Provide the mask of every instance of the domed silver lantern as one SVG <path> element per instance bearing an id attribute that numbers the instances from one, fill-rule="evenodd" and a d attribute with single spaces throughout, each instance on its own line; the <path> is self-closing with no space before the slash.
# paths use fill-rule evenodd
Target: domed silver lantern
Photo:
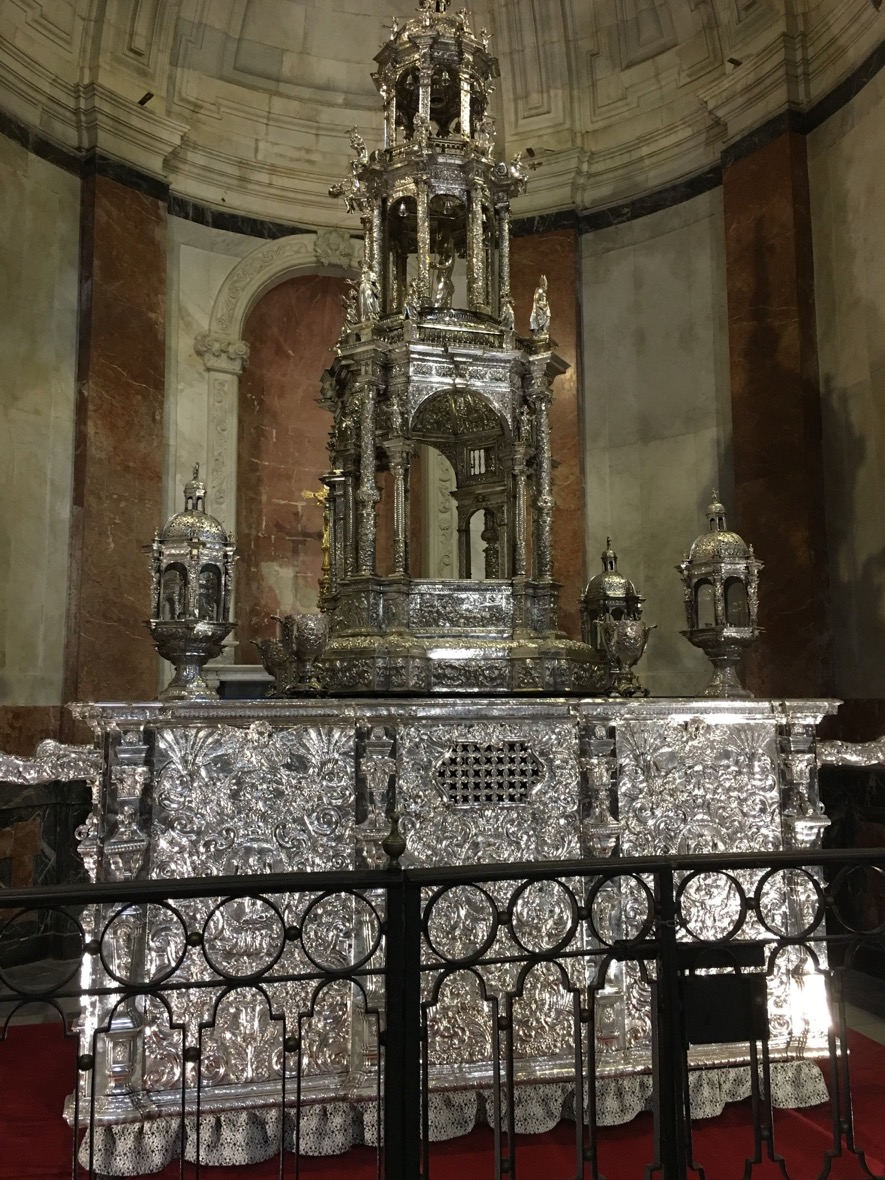
<path id="1" fill-rule="evenodd" d="M 200 479 L 198 463 L 184 490 L 185 510 L 172 516 L 150 545 L 152 588 L 152 617 L 147 623 L 160 655 L 175 665 L 175 675 L 160 695 L 161 700 L 196 700 L 217 697 L 201 675 L 204 664 L 221 654 L 223 642 L 235 624 L 230 620 L 235 550 L 220 522 L 205 512 L 206 487 Z"/>
<path id="2" fill-rule="evenodd" d="M 713 500 L 708 509 L 709 531 L 695 540 L 687 556 L 678 567 L 682 577 L 688 630 L 681 633 L 694 645 L 703 651 L 714 665 L 714 674 L 702 695 L 713 697 L 745 697 L 753 695 L 742 686 L 737 674 L 737 665 L 744 651 L 758 637 L 758 576 L 763 566 L 740 536 L 727 528 L 725 510 L 714 489 Z"/>
<path id="3" fill-rule="evenodd" d="M 650 629 L 641 619 L 644 600 L 637 592 L 633 583 L 617 571 L 617 556 L 609 537 L 602 558 L 603 569 L 587 583 L 581 602 L 582 639 L 596 651 L 600 663 L 608 668 L 611 678 L 609 694 L 626 696 L 646 696 L 648 691 L 639 683 L 632 669 L 644 653 Z"/>

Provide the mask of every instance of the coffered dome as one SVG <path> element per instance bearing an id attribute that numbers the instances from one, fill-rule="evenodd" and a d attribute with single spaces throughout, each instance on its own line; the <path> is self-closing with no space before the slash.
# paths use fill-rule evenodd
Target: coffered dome
<path id="1" fill-rule="evenodd" d="M 0 14 L 0 109 L 57 143 L 83 153 L 93 149 L 170 182 L 173 192 L 218 208 L 304 225 L 343 225 L 345 213 L 325 195 L 349 160 L 349 129 L 356 124 L 368 143 L 381 139 L 381 106 L 371 78 L 374 54 L 382 41 L 414 14 L 415 0 L 213 0 L 108 0 L 105 5 L 21 0 Z M 515 213 L 607 206 L 696 173 L 717 162 L 723 147 L 788 107 L 804 112 L 834 87 L 885 37 L 885 11 L 864 0 L 593 0 L 476 0 L 471 8 L 473 28 L 488 30 L 502 73 L 493 102 L 503 152 L 530 150 L 542 164 Z"/>

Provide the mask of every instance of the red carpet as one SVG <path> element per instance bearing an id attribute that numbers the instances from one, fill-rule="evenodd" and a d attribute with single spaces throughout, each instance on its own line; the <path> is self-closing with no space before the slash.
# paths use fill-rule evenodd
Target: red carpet
<path id="1" fill-rule="evenodd" d="M 72 1087 L 76 1042 L 62 1039 L 59 1025 L 37 1025 L 12 1030 L 8 1040 L 0 1045 L 0 1179 L 9 1180 L 64 1180 L 71 1177 L 71 1135 L 60 1114 L 65 1097 Z M 851 1034 L 852 1074 L 857 1139 L 873 1175 L 885 1176 L 885 1048 L 858 1034 Z M 720 1118 L 695 1123 L 695 1158 L 705 1169 L 707 1180 L 741 1180 L 744 1158 L 752 1149 L 749 1102 L 730 1105 Z M 831 1141 L 828 1105 L 800 1111 L 776 1111 L 775 1133 L 777 1150 L 785 1157 L 791 1180 L 813 1180 L 822 1173 L 825 1152 Z M 545 1135 L 518 1138 L 517 1167 L 520 1180 L 573 1180 L 575 1173 L 573 1140 L 574 1124 L 564 1123 Z M 601 1136 L 600 1169 L 608 1180 L 640 1180 L 651 1157 L 651 1116 L 645 1114 L 627 1125 L 605 1129 Z M 430 1180 L 493 1180 L 492 1137 L 489 1128 L 479 1128 L 466 1137 L 434 1145 Z M 375 1152 L 367 1148 L 355 1148 L 344 1156 L 301 1159 L 299 1175 L 310 1180 L 375 1180 Z M 201 1169 L 206 1180 L 274 1180 L 279 1177 L 279 1161 L 271 1160 L 259 1165 Z M 835 1180 L 855 1180 L 868 1175 L 851 1156 L 835 1160 L 829 1175 Z M 753 1169 L 753 1180 L 769 1180 L 782 1175 L 776 1166 L 767 1162 Z M 177 1163 L 154 1175 L 159 1180 L 172 1180 L 180 1175 Z M 285 1176 L 295 1177 L 295 1158 L 287 1154 Z M 194 1169 L 187 1165 L 184 1176 L 194 1176 Z"/>

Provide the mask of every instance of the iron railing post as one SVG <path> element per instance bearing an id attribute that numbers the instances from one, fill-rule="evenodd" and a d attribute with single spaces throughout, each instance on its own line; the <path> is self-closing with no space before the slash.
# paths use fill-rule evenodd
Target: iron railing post
<path id="1" fill-rule="evenodd" d="M 420 886 L 412 883 L 400 869 L 391 875 L 387 883 L 386 1014 L 383 1093 L 384 1097 L 384 1180 L 419 1180 L 421 1147 L 420 945 L 421 899 Z"/>
<path id="2" fill-rule="evenodd" d="M 683 1042 L 682 992 L 676 938 L 676 910 L 673 872 L 671 867 L 662 867 L 655 873 L 655 888 L 657 911 L 657 934 L 659 949 L 656 967 L 657 978 L 653 991 L 653 1070 L 656 1167 L 653 1171 L 667 1180 L 685 1180 L 687 1174 L 685 1123 L 686 1065 Z"/>

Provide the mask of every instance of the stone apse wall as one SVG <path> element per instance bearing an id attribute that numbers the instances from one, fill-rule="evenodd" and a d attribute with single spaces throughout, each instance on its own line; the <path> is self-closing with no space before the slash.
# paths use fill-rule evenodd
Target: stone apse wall
<path id="1" fill-rule="evenodd" d="M 831 692 L 858 702 L 868 728 L 885 729 L 885 628 L 881 457 L 885 248 L 878 209 L 885 169 L 885 150 L 879 133 L 885 87 L 881 73 L 808 136 L 784 129 L 723 158 L 721 183 L 650 215 L 641 207 L 567 229 L 523 222 L 514 241 L 513 268 L 522 329 L 538 274 L 549 273 L 555 337 L 572 368 L 558 383 L 554 411 L 557 576 L 563 583 L 564 627 L 577 633 L 576 599 L 610 532 L 625 571 L 647 596 L 646 618 L 657 625 L 642 674 L 655 693 L 692 693 L 704 683 L 705 663 L 684 641 L 676 561 L 704 524 L 702 509 L 717 484 L 734 523 L 764 559 L 762 620 L 767 632 L 750 672 L 756 690 L 774 694 Z M 299 232 L 277 239 L 219 229 L 167 213 L 163 196 L 102 175 L 81 180 L 4 137 L 0 141 L 4 284 L 3 330 L 6 395 L 0 405 L 7 448 L 0 501 L 0 746 L 28 753 L 40 737 L 58 733 L 62 701 L 71 696 L 152 696 L 162 675 L 142 623 L 148 598 L 140 547 L 180 502 L 182 485 L 198 459 L 209 483 L 211 507 L 248 547 L 249 536 L 285 536 L 297 568 L 285 600 L 284 552 L 275 552 L 258 592 L 261 608 L 309 605 L 319 563 L 319 511 L 301 500 L 310 471 L 292 471 L 292 530 L 278 520 L 253 528 L 259 506 L 285 497 L 246 475 L 257 428 L 245 412 L 274 373 L 279 412 L 292 424 L 298 397 L 311 419 L 310 451 L 318 449 L 324 416 L 311 399 L 336 334 L 340 285 L 354 270 L 360 245 L 344 231 Z M 279 377 L 294 357 L 300 394 Z M 241 610 L 248 610 L 248 560 L 241 564 Z M 314 291 L 298 311 L 284 292 Z M 89 290 L 78 325 L 76 300 Z"/>
<path id="2" fill-rule="evenodd" d="M 647 598 L 644 617 L 655 626 L 641 671 L 643 681 L 655 695 L 700 692 L 709 677 L 707 660 L 678 634 L 685 626 L 681 582 L 674 567 L 706 523 L 704 512 L 714 485 L 728 507 L 734 510 L 724 263 L 722 192 L 720 188 L 643 218 L 581 236 L 583 312 L 583 430 L 586 483 L 585 525 L 591 573 L 600 568 L 599 556 L 611 534 L 621 569 Z M 739 526 L 733 511 L 729 523 Z"/>

